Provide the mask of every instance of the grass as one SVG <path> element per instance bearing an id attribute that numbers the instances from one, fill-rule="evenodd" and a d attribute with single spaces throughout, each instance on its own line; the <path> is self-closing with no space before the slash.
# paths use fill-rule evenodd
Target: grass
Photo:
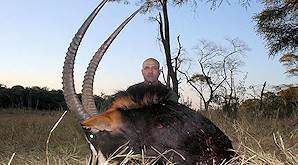
<path id="1" fill-rule="evenodd" d="M 278 119 L 251 118 L 240 114 L 237 120 L 231 120 L 225 117 L 222 113 L 214 112 L 203 113 L 226 133 L 233 141 L 234 148 L 238 154 L 237 160 L 239 164 L 297 164 L 298 160 L 298 114 L 294 115 L 290 118 Z M 0 164 L 8 164 L 11 160 L 11 164 L 46 164 L 46 142 L 51 129 L 63 112 L 28 111 L 12 109 L 0 109 Z M 87 164 L 89 154 L 89 150 L 80 127 L 74 117 L 71 113 L 67 113 L 63 119 L 52 133 L 49 143 L 48 154 L 49 164 Z M 146 158 L 146 154 L 138 155 L 130 151 L 129 154 L 122 154 L 128 149 L 123 146 L 112 157 L 123 157 L 125 162 L 133 162 L 140 161 L 144 164 L 151 164 L 161 157 L 161 154 L 154 158 Z"/>
<path id="2" fill-rule="evenodd" d="M 57 112 L 27 111 L 10 109 L 0 110 L 0 164 L 7 164 L 12 154 L 15 153 L 15 155 L 12 164 L 45 164 L 45 150 L 47 137 L 51 128 L 63 112 Z M 49 152 L 51 164 L 78 164 L 76 163 L 85 161 L 89 151 L 79 126 L 72 115 L 68 114 L 53 133 L 50 142 Z"/>
<path id="3" fill-rule="evenodd" d="M 204 113 L 210 119 L 218 126 L 232 139 L 234 148 L 236 151 L 241 162 L 245 164 L 298 164 L 298 117 L 296 113 L 292 117 L 283 119 L 269 118 L 264 118 L 248 117 L 248 115 L 243 114 L 239 114 L 238 119 L 232 121 L 226 117 L 221 113 L 216 112 L 210 113 Z"/>

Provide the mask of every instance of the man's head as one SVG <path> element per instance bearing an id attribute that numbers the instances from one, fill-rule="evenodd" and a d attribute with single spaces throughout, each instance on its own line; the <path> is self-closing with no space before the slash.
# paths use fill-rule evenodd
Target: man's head
<path id="1" fill-rule="evenodd" d="M 153 58 L 149 58 L 147 59 L 143 62 L 142 73 L 143 76 L 145 81 L 152 83 L 157 82 L 158 80 L 158 78 L 160 74 L 160 70 L 159 66 L 160 68 L 159 62 L 155 59 Z"/>

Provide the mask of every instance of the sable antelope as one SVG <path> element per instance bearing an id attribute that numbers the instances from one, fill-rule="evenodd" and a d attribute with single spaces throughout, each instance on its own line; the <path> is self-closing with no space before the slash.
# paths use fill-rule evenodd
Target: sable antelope
<path id="1" fill-rule="evenodd" d="M 74 37 L 67 51 L 63 69 L 63 87 L 65 100 L 70 110 L 75 113 L 85 131 L 87 141 L 90 145 L 93 156 L 93 161 L 97 164 L 103 164 L 106 156 L 114 152 L 120 146 L 127 142 L 130 148 L 139 153 L 144 146 L 147 146 L 147 154 L 151 155 L 155 153 L 150 146 L 161 152 L 172 149 L 181 155 L 172 155 L 172 161 L 181 164 L 218 164 L 225 160 L 230 159 L 233 155 L 231 142 L 225 134 L 209 120 L 202 115 L 181 104 L 173 102 L 167 100 L 166 95 L 169 89 L 159 85 L 153 86 L 146 86 L 135 88 L 117 93 L 112 103 L 104 112 L 100 113 L 96 108 L 93 96 L 93 83 L 95 72 L 100 61 L 109 46 L 116 37 L 128 22 L 139 12 L 141 8 L 136 11 L 121 24 L 101 46 L 95 54 L 90 62 L 84 77 L 82 93 L 82 101 L 79 100 L 75 91 L 73 73 L 74 63 L 78 48 L 85 33 L 91 23 L 99 11 L 108 0 L 103 0 L 95 9 L 82 25 Z"/>

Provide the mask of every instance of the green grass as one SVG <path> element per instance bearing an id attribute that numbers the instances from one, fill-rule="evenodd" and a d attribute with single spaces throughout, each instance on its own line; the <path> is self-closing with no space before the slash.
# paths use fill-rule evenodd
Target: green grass
<path id="1" fill-rule="evenodd" d="M 209 118 L 229 136 L 233 142 L 234 147 L 238 154 L 240 161 L 247 164 L 297 164 L 298 160 L 298 115 L 293 115 L 291 118 L 279 119 L 249 118 L 244 115 L 240 115 L 238 119 L 234 121 L 229 120 L 222 113 L 212 112 L 203 113 Z M 52 127 L 64 112 L 27 111 L 12 109 L 2 109 L 0 112 L 0 164 L 7 164 L 14 152 L 15 154 L 11 164 L 46 164 L 45 150 L 47 137 Z M 49 145 L 49 158 L 50 164 L 86 164 L 89 153 L 88 147 L 86 143 L 80 127 L 74 117 L 71 113 L 67 113 L 61 122 L 52 134 Z M 132 156 L 135 160 L 137 156 Z"/>

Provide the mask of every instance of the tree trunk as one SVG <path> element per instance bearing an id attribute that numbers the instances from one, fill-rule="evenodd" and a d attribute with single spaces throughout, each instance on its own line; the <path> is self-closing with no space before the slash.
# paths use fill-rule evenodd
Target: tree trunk
<path id="1" fill-rule="evenodd" d="M 266 81 L 265 81 L 262 88 L 260 99 L 260 104 L 259 111 L 262 112 L 263 104 L 263 99 L 264 89 L 266 85 Z"/>
<path id="2" fill-rule="evenodd" d="M 167 9 L 167 0 L 161 0 L 160 2 L 162 6 L 163 16 L 163 25 L 160 30 L 162 32 L 161 35 L 165 34 L 163 35 L 165 36 L 161 36 L 165 54 L 166 58 L 167 67 L 168 69 L 168 73 L 167 77 L 169 76 L 171 79 L 173 87 L 172 87 L 175 93 L 178 95 L 178 83 L 177 76 L 174 71 L 173 68 L 172 63 L 170 43 L 170 38 L 169 25 L 169 21 Z M 171 83 L 167 82 L 167 85 L 170 86 L 170 84 Z"/>
<path id="3" fill-rule="evenodd" d="M 37 99 L 35 107 L 35 110 L 37 110 L 39 105 L 39 99 Z"/>

